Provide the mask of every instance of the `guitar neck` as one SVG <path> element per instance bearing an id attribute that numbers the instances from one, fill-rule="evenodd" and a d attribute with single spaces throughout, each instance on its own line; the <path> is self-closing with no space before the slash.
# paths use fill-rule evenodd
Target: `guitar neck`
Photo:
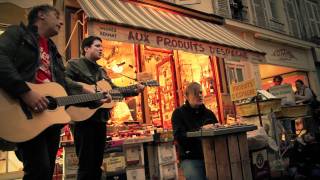
<path id="1" fill-rule="evenodd" d="M 135 85 L 130 85 L 132 86 L 120 87 L 113 90 L 108 91 L 111 92 L 109 93 L 120 91 L 122 93 L 130 93 L 135 89 L 138 87 Z"/>
<path id="2" fill-rule="evenodd" d="M 68 96 L 60 97 L 55 98 L 58 106 L 63 106 L 75 104 L 88 102 L 93 101 L 100 100 L 104 98 L 106 96 L 102 93 L 97 93 L 93 94 L 84 94 Z"/>
<path id="3" fill-rule="evenodd" d="M 137 85 L 131 85 L 129 86 L 116 88 L 116 89 L 114 90 L 119 91 L 122 93 L 130 93 L 135 89 L 137 88 Z M 155 86 L 159 86 L 159 83 L 158 82 L 153 80 L 150 80 L 145 82 L 141 82 L 139 83 L 145 86 L 151 86 L 149 87 Z M 114 92 L 112 89 L 110 92 Z"/>

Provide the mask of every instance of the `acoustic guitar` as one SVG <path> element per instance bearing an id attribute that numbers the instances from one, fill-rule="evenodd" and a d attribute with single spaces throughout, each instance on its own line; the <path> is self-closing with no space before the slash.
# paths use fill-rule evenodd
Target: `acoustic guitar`
<path id="1" fill-rule="evenodd" d="M 66 110 L 67 112 L 70 116 L 72 121 L 73 121 L 77 122 L 86 120 L 90 118 L 98 109 L 103 108 L 109 109 L 113 107 L 114 107 L 116 101 L 118 101 L 124 99 L 120 96 L 117 96 L 117 98 L 112 97 L 112 101 L 109 103 L 105 103 L 100 106 L 96 108 L 83 107 L 75 106 L 69 106 Z M 98 82 L 97 81 L 97 85 L 98 89 L 103 91 L 108 92 L 111 94 L 115 94 L 129 92 L 133 92 L 131 91 L 137 87 L 135 85 L 124 87 L 123 87 L 112 89 L 111 85 L 106 81 L 102 80 Z M 139 82 L 142 84 L 146 86 L 152 87 L 153 86 L 159 86 L 158 82 L 154 80 L 149 80 L 144 82 Z M 84 83 L 81 85 L 86 86 Z"/>
<path id="2" fill-rule="evenodd" d="M 93 101 L 100 100 L 104 98 L 106 93 L 101 93 L 85 94 L 68 96 L 64 88 L 60 85 L 51 81 L 50 83 L 38 84 L 27 83 L 30 88 L 41 95 L 47 97 L 49 101 L 48 109 L 40 113 L 35 113 L 30 109 L 20 100 L 11 98 L 7 93 L 0 89 L 0 134 L 0 138 L 12 142 L 24 142 L 29 140 L 35 137 L 48 127 L 55 124 L 64 124 L 69 123 L 71 119 L 69 115 L 65 111 L 65 106 Z M 114 92 L 109 94 L 115 98 L 121 95 Z"/>

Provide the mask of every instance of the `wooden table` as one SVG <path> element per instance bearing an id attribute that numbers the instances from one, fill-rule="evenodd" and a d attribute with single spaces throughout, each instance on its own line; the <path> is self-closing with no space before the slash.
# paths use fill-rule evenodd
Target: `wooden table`
<path id="1" fill-rule="evenodd" d="M 257 126 L 253 125 L 239 125 L 235 126 L 206 130 L 202 130 L 193 132 L 187 132 L 187 137 L 194 137 L 201 138 L 203 150 L 206 173 L 208 180 L 252 180 L 252 175 L 251 170 L 249 153 L 246 134 L 247 131 L 251 131 L 257 129 Z"/>

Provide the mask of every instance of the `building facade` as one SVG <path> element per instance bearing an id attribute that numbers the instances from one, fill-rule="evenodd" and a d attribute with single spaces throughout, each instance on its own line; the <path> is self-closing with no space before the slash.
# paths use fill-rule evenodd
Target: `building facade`
<path id="1" fill-rule="evenodd" d="M 270 81 L 274 75 L 283 75 L 286 83 L 288 82 L 294 85 L 294 80 L 299 79 L 303 80 L 317 92 L 319 92 L 319 57 L 320 2 L 315 0 L 206 0 L 193 1 L 183 1 L 183 6 L 191 8 L 208 13 L 219 15 L 225 18 L 225 26 L 243 39 L 250 42 L 266 52 L 266 61 L 257 63 L 253 62 L 238 62 L 226 61 L 226 69 L 229 81 L 241 81 L 257 74 L 261 77 L 256 78 L 258 83 L 261 88 L 267 88 L 271 85 Z M 179 0 L 170 0 L 171 3 L 181 4 Z"/>

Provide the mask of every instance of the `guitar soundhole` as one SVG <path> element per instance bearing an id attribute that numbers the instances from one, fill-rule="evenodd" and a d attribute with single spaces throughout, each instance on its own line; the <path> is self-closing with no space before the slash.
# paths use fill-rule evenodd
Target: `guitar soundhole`
<path id="1" fill-rule="evenodd" d="M 55 98 L 48 96 L 45 97 L 49 100 L 48 108 L 49 110 L 53 110 L 57 108 L 57 102 Z"/>

